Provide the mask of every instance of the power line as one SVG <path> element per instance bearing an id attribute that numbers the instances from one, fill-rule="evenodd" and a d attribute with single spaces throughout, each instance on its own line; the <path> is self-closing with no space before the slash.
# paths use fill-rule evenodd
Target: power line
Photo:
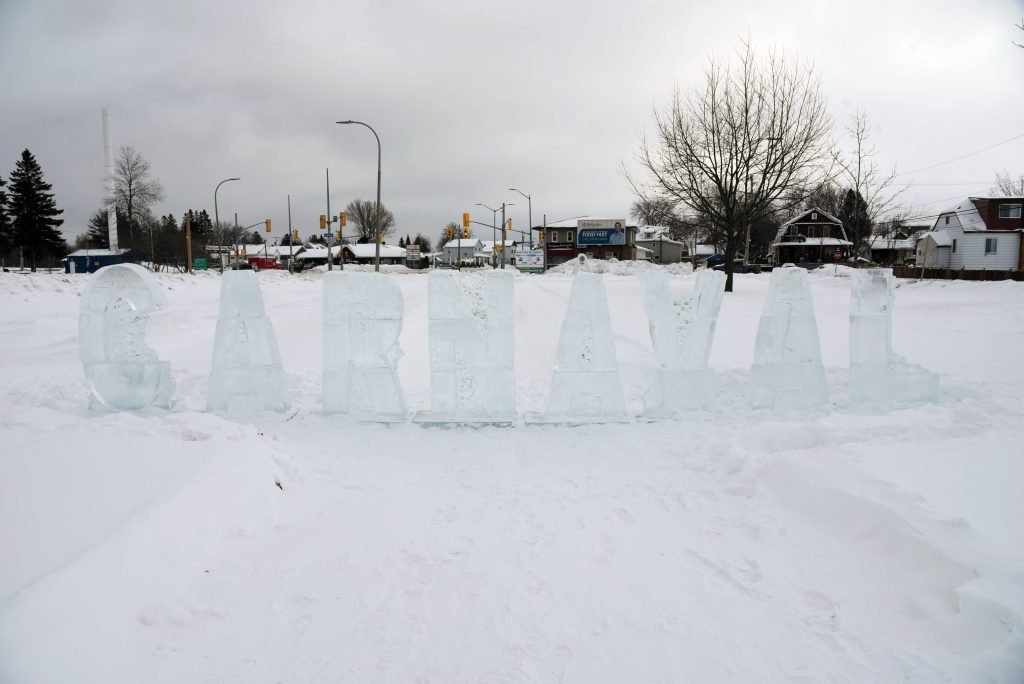
<path id="1" fill-rule="evenodd" d="M 900 176 L 904 176 L 938 167 L 973 156 L 1024 137 L 1024 132 L 1005 140 L 983 148 L 951 159 L 914 170 L 898 174 Z"/>

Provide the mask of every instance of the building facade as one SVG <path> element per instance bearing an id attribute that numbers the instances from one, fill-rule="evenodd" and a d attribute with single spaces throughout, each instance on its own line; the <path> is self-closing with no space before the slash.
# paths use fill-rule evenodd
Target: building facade
<path id="1" fill-rule="evenodd" d="M 538 234 L 538 241 L 542 246 L 545 253 L 546 264 L 549 268 L 572 260 L 581 254 L 594 259 L 636 260 L 637 256 L 636 244 L 637 226 L 628 223 L 625 219 L 592 217 L 586 216 L 553 223 L 546 226 L 532 227 Z"/>
<path id="2" fill-rule="evenodd" d="M 772 256 L 774 264 L 779 265 L 790 263 L 800 265 L 829 263 L 835 261 L 837 254 L 840 260 L 847 257 L 852 244 L 847 238 L 842 222 L 837 218 L 814 207 L 799 214 L 781 226 L 772 245 Z"/>
<path id="3" fill-rule="evenodd" d="M 1022 213 L 1024 197 L 970 197 L 939 214 L 931 231 L 923 234 L 917 245 L 917 265 L 960 270 L 1024 270 L 1024 260 L 1021 248 L 1021 239 L 1024 228 Z"/>

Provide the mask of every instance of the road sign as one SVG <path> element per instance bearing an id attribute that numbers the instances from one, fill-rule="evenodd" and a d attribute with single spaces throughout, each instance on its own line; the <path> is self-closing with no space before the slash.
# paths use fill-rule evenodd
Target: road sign
<path id="1" fill-rule="evenodd" d="M 837 248 L 834 252 L 834 261 L 838 262 L 841 261 L 842 257 L 842 250 Z"/>

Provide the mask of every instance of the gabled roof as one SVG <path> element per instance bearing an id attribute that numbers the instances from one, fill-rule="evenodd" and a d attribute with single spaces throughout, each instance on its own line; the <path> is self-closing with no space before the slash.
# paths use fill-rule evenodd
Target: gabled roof
<path id="1" fill-rule="evenodd" d="M 67 255 L 69 257 L 81 257 L 104 256 L 118 256 L 128 252 L 128 249 L 120 249 L 116 250 L 104 249 L 79 249 Z"/>
<path id="2" fill-rule="evenodd" d="M 353 244 L 345 245 L 345 250 L 355 258 L 376 258 L 376 245 L 372 243 L 364 243 L 362 244 Z M 405 248 L 400 247 L 393 245 L 382 244 L 380 247 L 380 257 L 385 258 L 405 258 L 407 254 Z"/>
<path id="3" fill-rule="evenodd" d="M 939 214 L 935 221 L 933 228 L 938 226 L 946 216 L 952 214 L 956 215 L 962 227 L 966 231 L 982 231 L 987 230 L 986 224 L 974 204 L 973 199 L 990 199 L 988 198 L 977 198 L 967 197 L 962 200 L 956 205 L 949 208 Z"/>
<path id="4" fill-rule="evenodd" d="M 295 258 L 304 260 L 311 259 L 328 259 L 328 247 L 314 247 L 307 249 L 300 254 L 296 254 Z M 339 254 L 341 247 L 336 245 L 329 248 L 332 256 Z"/>
<path id="5" fill-rule="evenodd" d="M 447 250 L 450 248 L 454 249 L 477 248 L 482 248 L 483 243 L 480 239 L 471 237 L 472 238 L 453 238 L 444 244 L 444 249 Z"/>
<path id="6" fill-rule="evenodd" d="M 937 247 L 950 247 L 952 243 L 952 240 L 948 232 L 944 230 L 938 230 L 925 233 L 921 237 L 922 240 L 926 239 L 930 239 L 935 243 Z"/>
<path id="7" fill-rule="evenodd" d="M 622 216 L 604 217 L 586 215 L 563 220 L 547 224 L 547 229 L 572 228 L 577 228 L 579 221 L 623 221 Z M 636 224 L 628 221 L 625 222 L 625 228 L 637 228 Z M 545 226 L 533 226 L 532 230 L 542 230 Z"/>
<path id="8" fill-rule="evenodd" d="M 827 221 L 842 226 L 842 221 L 839 219 L 815 207 L 812 207 L 791 219 L 782 225 L 783 228 L 795 223 L 805 223 L 811 220 L 821 223 L 820 217 L 817 219 L 808 219 L 808 221 L 800 221 L 806 216 L 815 212 L 819 214 L 830 221 Z"/>

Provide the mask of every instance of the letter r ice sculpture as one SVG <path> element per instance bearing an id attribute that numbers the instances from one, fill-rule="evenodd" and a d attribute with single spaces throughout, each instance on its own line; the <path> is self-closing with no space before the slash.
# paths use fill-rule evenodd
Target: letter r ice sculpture
<path id="1" fill-rule="evenodd" d="M 396 367 L 401 354 L 398 340 L 402 329 L 404 303 L 402 292 L 391 277 L 375 273 L 345 272 L 328 272 L 323 276 L 323 331 L 324 353 L 323 388 L 323 411 L 327 414 L 345 414 L 360 420 L 386 422 L 403 422 L 409 417 Z"/>
<path id="2" fill-rule="evenodd" d="M 161 287 L 149 271 L 135 264 L 118 264 L 99 269 L 91 278 L 82 292 L 79 321 L 79 348 L 86 378 L 91 391 L 90 404 L 94 401 L 111 410 L 137 410 L 152 405 L 164 408 L 170 407 L 173 385 L 170 376 L 170 362 L 159 360 L 157 353 L 145 344 L 145 327 L 151 312 L 166 308 L 167 300 Z"/>
<path id="3" fill-rule="evenodd" d="M 414 422 L 443 424 L 448 423 L 512 425 L 516 422 L 514 368 L 513 273 L 504 269 L 485 272 L 482 288 L 478 278 L 449 271 L 432 271 L 428 277 L 429 337 L 431 383 L 431 410 L 417 413 Z"/>

